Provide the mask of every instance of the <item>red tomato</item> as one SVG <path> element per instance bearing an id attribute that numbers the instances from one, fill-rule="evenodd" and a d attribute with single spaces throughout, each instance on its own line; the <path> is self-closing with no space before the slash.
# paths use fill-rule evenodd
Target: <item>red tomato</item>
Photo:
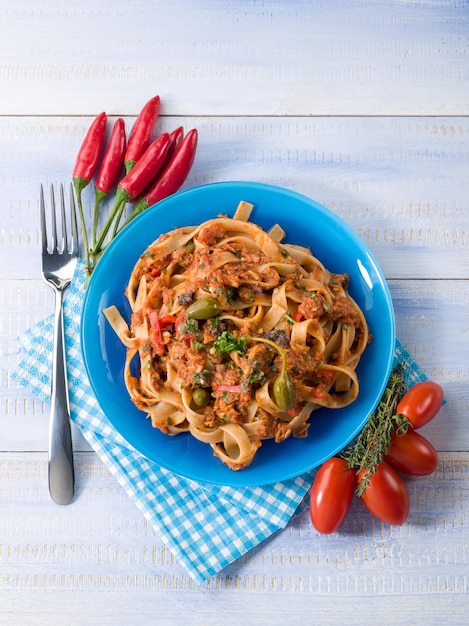
<path id="1" fill-rule="evenodd" d="M 397 472 L 389 465 L 385 461 L 377 467 L 376 472 L 370 476 L 369 483 L 361 497 L 363 503 L 368 510 L 376 517 L 387 524 L 398 525 L 402 525 L 407 518 L 409 510 L 409 497 L 405 484 Z M 360 470 L 358 474 L 359 485 L 367 470 Z"/>
<path id="2" fill-rule="evenodd" d="M 409 430 L 406 434 L 401 436 L 393 435 L 391 443 L 384 460 L 398 471 L 407 474 L 415 476 L 424 476 L 433 473 L 438 465 L 438 456 L 436 450 L 428 440 L 416 431 Z"/>
<path id="3" fill-rule="evenodd" d="M 350 506 L 356 483 L 355 470 L 349 468 L 346 460 L 336 457 L 332 457 L 319 468 L 310 491 L 310 512 L 313 525 L 318 532 L 326 534 L 335 532 L 342 522 Z"/>
<path id="4" fill-rule="evenodd" d="M 414 429 L 418 429 L 427 423 L 435 417 L 442 406 L 444 395 L 442 387 L 437 383 L 430 381 L 424 381 L 416 384 L 409 389 L 402 398 L 397 406 L 396 413 L 403 415 L 407 418 Z"/>

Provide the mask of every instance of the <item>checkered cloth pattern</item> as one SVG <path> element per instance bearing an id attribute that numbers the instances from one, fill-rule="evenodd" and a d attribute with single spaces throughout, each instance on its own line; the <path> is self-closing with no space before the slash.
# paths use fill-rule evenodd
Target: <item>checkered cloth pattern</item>
<path id="1" fill-rule="evenodd" d="M 175 556 L 193 578 L 200 583 L 217 573 L 274 533 L 284 528 L 293 515 L 307 506 L 307 494 L 314 476 L 314 471 L 290 480 L 269 485 L 239 488 L 201 484 L 177 475 L 142 456 L 115 429 L 103 413 L 91 389 L 82 360 L 80 344 L 80 321 L 84 292 L 85 274 L 83 264 L 79 263 L 74 279 L 66 297 L 64 311 L 65 336 L 71 417 L 85 438 Z M 53 316 L 49 316 L 25 332 L 19 339 L 20 346 L 25 355 L 14 374 L 14 379 L 47 403 L 50 399 L 50 380 L 53 340 Z M 409 384 L 426 378 L 402 345 L 397 343 L 395 359 L 404 364 L 404 370 Z"/>

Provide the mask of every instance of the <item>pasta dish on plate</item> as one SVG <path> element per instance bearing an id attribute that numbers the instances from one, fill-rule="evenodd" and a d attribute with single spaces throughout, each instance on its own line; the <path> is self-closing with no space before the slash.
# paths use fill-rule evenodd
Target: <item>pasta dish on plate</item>
<path id="1" fill-rule="evenodd" d="M 169 435 L 188 433 L 211 447 L 215 456 L 233 470 L 242 470 L 251 464 L 264 439 L 274 439 L 278 444 L 291 437 L 307 437 L 311 414 L 318 408 L 340 409 L 356 400 L 359 389 L 356 367 L 370 339 L 364 314 L 348 293 L 349 275 L 332 273 L 305 247 L 282 242 L 286 234 L 278 224 L 267 232 L 249 220 L 254 205 L 241 201 L 232 219 L 222 215 L 196 226 L 181 227 L 159 236 L 141 255 L 131 274 L 126 293 L 132 312 L 128 323 L 115 306 L 105 308 L 104 314 L 126 348 L 124 376 L 126 388 L 134 404 L 151 418 L 152 426 Z"/>

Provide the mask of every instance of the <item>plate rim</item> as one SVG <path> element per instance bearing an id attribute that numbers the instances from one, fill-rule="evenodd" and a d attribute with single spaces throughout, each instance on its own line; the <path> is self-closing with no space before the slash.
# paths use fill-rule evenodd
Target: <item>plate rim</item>
<path id="1" fill-rule="evenodd" d="M 381 384 L 378 397 L 371 411 L 375 409 L 383 392 L 392 368 L 396 335 L 396 324 L 393 304 L 386 278 L 373 253 L 352 227 L 329 208 L 308 196 L 287 188 L 266 183 L 236 180 L 209 183 L 186 189 L 164 199 L 146 210 L 145 214 L 151 215 L 163 210 L 168 203 L 184 201 L 184 197 L 204 193 L 209 189 L 227 188 L 236 191 L 243 187 L 243 193 L 250 193 L 248 189 L 278 193 L 309 205 L 346 232 L 347 236 L 356 244 L 372 265 L 380 280 L 379 285 L 386 302 L 386 307 L 390 314 L 389 319 L 390 325 L 389 332 L 391 340 L 385 368 L 387 375 Z M 86 373 L 92 390 L 101 409 L 119 435 L 144 458 L 178 475 L 203 484 L 233 486 L 238 487 L 259 486 L 296 478 L 318 467 L 326 458 L 307 468 L 285 471 L 273 480 L 261 480 L 253 478 L 248 468 L 239 472 L 230 471 L 229 475 L 234 480 L 227 481 L 216 476 L 201 479 L 197 473 L 177 469 L 149 455 L 120 431 L 102 403 L 101 394 L 91 373 L 87 356 L 87 345 L 85 324 L 90 303 L 93 285 L 100 279 L 100 275 L 106 271 L 106 259 L 111 257 L 113 250 L 120 245 L 122 241 L 130 237 L 133 231 L 141 228 L 139 220 L 134 220 L 117 237 L 112 240 L 92 275 L 84 298 L 80 323 L 80 333 L 81 351 Z M 350 442 L 358 435 L 367 419 L 369 412 L 349 438 Z M 139 249 L 135 255 L 135 262 L 143 251 Z M 152 240 L 156 239 L 159 233 L 158 229 Z M 340 450 L 335 450 L 331 455 L 335 454 Z M 222 476 L 227 473 L 222 471 Z"/>

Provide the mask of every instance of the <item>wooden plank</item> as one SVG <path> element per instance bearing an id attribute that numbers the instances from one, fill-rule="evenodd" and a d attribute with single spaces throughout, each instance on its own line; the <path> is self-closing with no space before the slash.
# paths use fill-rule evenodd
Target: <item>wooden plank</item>
<path id="1" fill-rule="evenodd" d="M 163 545 L 160 539 L 94 454 L 77 455 L 77 498 L 69 507 L 58 507 L 48 499 L 46 461 L 38 454 L 1 453 L 0 458 L 0 528 L 0 623 L 43 623 L 47 617 L 60 624 L 62 599 L 67 598 L 67 623 L 81 623 L 99 607 L 100 623 L 123 623 L 136 609 L 141 617 L 149 617 L 157 602 L 159 623 L 181 623 L 174 620 L 199 610 L 198 623 L 214 624 L 222 611 L 228 610 L 227 623 L 235 623 L 236 617 L 249 616 L 252 624 L 283 623 L 284 619 L 309 618 L 313 606 L 316 623 L 337 623 L 340 614 L 353 624 L 373 623 L 366 607 L 372 608 L 374 623 L 418 623 L 419 612 L 424 610 L 426 623 L 434 624 L 448 610 L 444 623 L 461 625 L 467 609 L 467 498 L 469 494 L 469 453 L 441 455 L 439 469 L 430 477 L 406 479 L 411 501 L 410 519 L 401 527 L 391 527 L 374 520 L 358 501 L 354 501 L 340 532 L 326 536 L 318 535 L 311 525 L 307 511 L 294 518 L 285 529 L 200 586 L 194 583 Z M 396 595 L 409 598 L 409 602 L 396 602 Z M 17 610 L 21 620 L 8 622 Z"/>
<path id="2" fill-rule="evenodd" d="M 368 3 L 357 0 L 311 3 L 305 0 L 286 3 L 233 1 L 228 4 L 202 0 L 194 4 L 181 0 L 163 3 L 150 0 L 128 3 L 83 1 L 76 4 L 30 0 L 5 6 L 0 27 L 0 80 L 6 95 L 0 102 L 0 115 L 92 115 L 105 108 L 111 112 L 136 114 L 143 101 L 153 95 L 155 88 L 164 98 L 164 114 L 179 115 L 465 115 L 468 111 L 467 33 L 469 18 L 464 2 L 453 0 L 425 0 L 413 3 L 390 0 Z"/>
<path id="3" fill-rule="evenodd" d="M 182 123 L 187 128 L 198 126 L 200 136 L 199 147 L 194 167 L 184 187 L 227 180 L 257 181 L 289 188 L 310 197 L 327 206 L 352 226 L 369 245 L 388 278 L 468 278 L 469 267 L 467 219 L 468 205 L 464 182 L 469 164 L 469 125 L 466 118 L 425 118 L 421 119 L 359 118 L 226 118 L 208 119 L 162 117 L 158 130 L 169 130 Z M 0 188 L 4 190 L 0 198 L 0 278 L 38 278 L 40 246 L 38 208 L 39 185 L 70 181 L 75 157 L 91 118 L 54 118 L 0 118 L 0 139 L 5 157 L 0 169 Z M 90 224 L 94 193 L 91 186 L 85 189 L 84 198 Z M 13 265 L 8 261 L 20 249 L 22 262 Z M 41 146 L 40 157 L 37 149 L 30 151 L 30 145 Z M 18 162 L 25 174 L 17 177 Z M 133 118 L 125 118 L 130 127 Z"/>

